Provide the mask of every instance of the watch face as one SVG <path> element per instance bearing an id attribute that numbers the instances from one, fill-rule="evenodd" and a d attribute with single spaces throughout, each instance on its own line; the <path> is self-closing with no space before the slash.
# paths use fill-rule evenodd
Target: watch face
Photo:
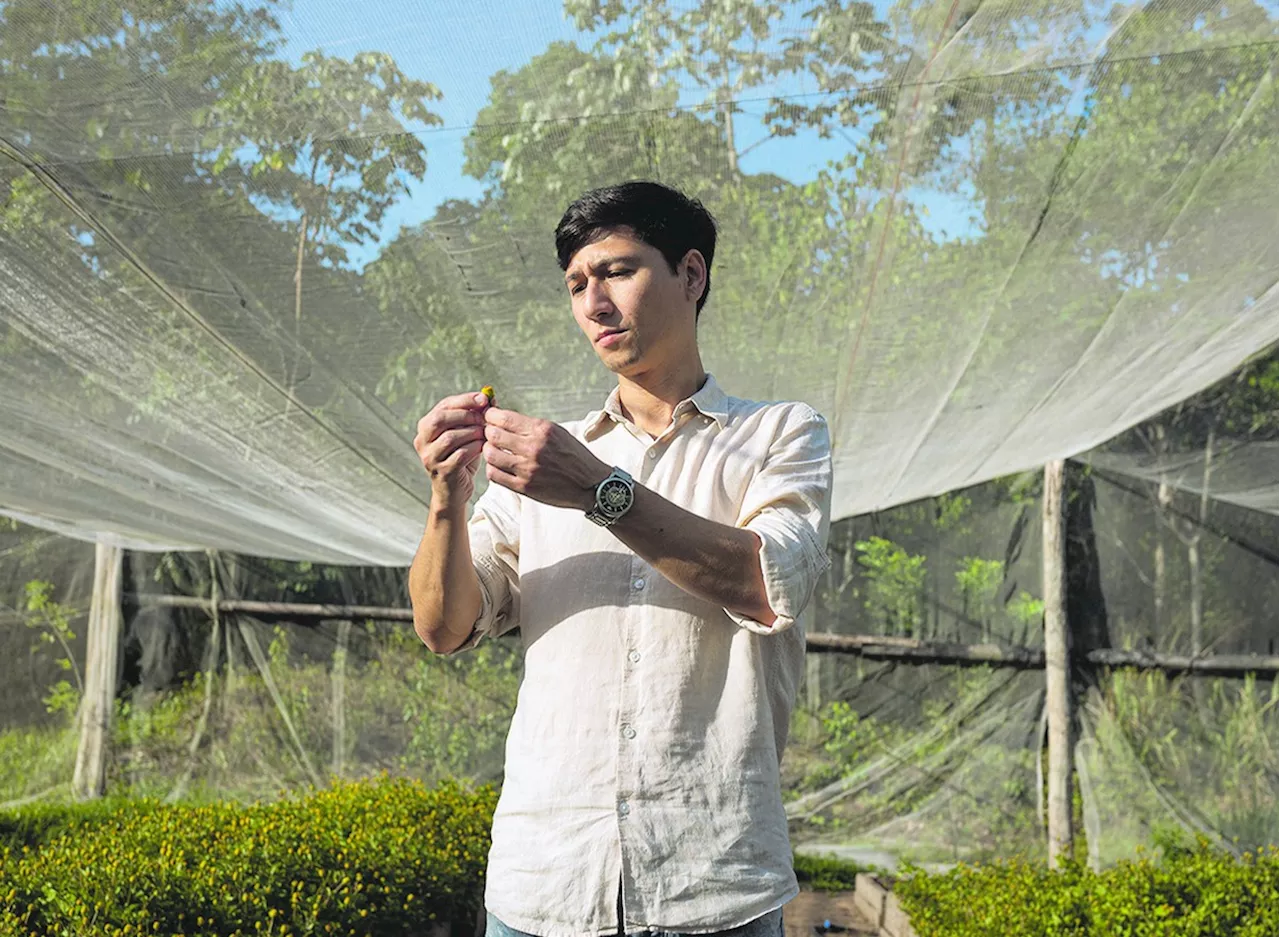
<path id="1" fill-rule="evenodd" d="M 624 511 L 629 507 L 633 497 L 630 488 L 622 481 L 614 479 L 606 482 L 599 491 L 598 502 L 601 511 L 611 514 L 617 514 Z"/>

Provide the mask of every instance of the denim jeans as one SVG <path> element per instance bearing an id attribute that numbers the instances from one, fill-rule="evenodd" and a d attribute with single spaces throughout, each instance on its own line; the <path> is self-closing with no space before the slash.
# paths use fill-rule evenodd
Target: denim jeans
<path id="1" fill-rule="evenodd" d="M 701 937 L 783 937 L 783 910 L 778 908 L 746 924 Z M 507 926 L 494 916 L 486 913 L 486 922 L 485 937 L 535 937 Z M 624 937 L 687 937 L 679 932 L 643 930 Z"/>

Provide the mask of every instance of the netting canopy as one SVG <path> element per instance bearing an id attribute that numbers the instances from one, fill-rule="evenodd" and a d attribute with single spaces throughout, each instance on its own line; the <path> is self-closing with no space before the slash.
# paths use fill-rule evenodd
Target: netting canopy
<path id="1" fill-rule="evenodd" d="M 428 489 L 410 444 L 416 420 L 442 395 L 493 383 L 506 404 L 549 419 L 573 418 L 598 405 L 611 380 L 575 330 L 552 251 L 551 230 L 569 200 L 592 185 L 640 177 L 669 182 L 704 200 L 722 226 L 710 300 L 700 328 L 705 364 L 737 396 L 806 399 L 830 419 L 836 448 L 836 517 L 859 515 L 1084 452 L 1211 384 L 1277 339 L 1277 4 L 1242 0 L 1118 3 L 901 2 L 584 0 L 491 5 L 4 0 L 0 19 L 0 513 L 53 530 L 145 548 L 209 548 L 339 563 L 405 565 L 418 538 Z M 1275 512 L 1274 449 L 1241 455 L 1216 479 L 1249 506 Z M 1142 476 L 1194 453 L 1118 453 L 1098 464 Z"/>

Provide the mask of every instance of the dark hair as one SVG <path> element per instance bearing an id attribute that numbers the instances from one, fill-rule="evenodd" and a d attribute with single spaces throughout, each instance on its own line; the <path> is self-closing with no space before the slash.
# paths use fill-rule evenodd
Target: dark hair
<path id="1" fill-rule="evenodd" d="M 706 285 L 696 304 L 697 313 L 701 312 L 710 290 L 710 270 L 714 254 L 717 233 L 714 218 L 700 202 L 662 184 L 646 181 L 632 181 L 595 189 L 581 196 L 568 207 L 556 228 L 555 239 L 559 265 L 564 271 L 578 251 L 620 229 L 627 229 L 636 238 L 660 251 L 673 271 L 689 250 L 696 249 L 703 255 L 707 269 Z"/>

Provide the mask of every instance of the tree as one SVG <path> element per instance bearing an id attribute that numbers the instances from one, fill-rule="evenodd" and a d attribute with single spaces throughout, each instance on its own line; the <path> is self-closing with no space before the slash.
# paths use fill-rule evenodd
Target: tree
<path id="1" fill-rule="evenodd" d="M 686 76 L 703 92 L 702 106 L 711 108 L 729 176 L 739 175 L 738 160 L 743 153 L 735 133 L 734 115 L 739 111 L 738 99 L 750 90 L 763 84 L 780 67 L 771 40 L 771 26 L 782 17 L 788 0 L 743 3 L 738 0 L 702 0 L 689 8 L 679 9 L 664 0 L 566 0 L 566 11 L 579 28 L 587 32 L 606 30 L 595 45 L 599 53 L 617 57 L 619 64 L 633 59 L 632 68 L 652 86 L 670 85 L 676 76 Z"/>
<path id="2" fill-rule="evenodd" d="M 900 77 L 913 58 L 911 48 L 897 38 L 891 24 L 878 18 L 872 3 L 837 0 L 817 0 L 802 15 L 812 25 L 807 35 L 791 36 L 783 40 L 781 57 L 774 67 L 778 71 L 804 75 L 815 82 L 822 99 L 815 104 L 806 99 L 776 98 L 765 117 L 775 134 L 789 136 L 811 127 L 823 137 L 870 130 L 882 136 L 887 130 L 889 114 L 877 89 Z"/>
<path id="3" fill-rule="evenodd" d="M 499 71 L 491 78 L 492 92 L 465 144 L 465 172 L 491 184 L 491 194 L 502 196 L 501 209 L 514 227 L 553 225 L 569 201 L 587 189 L 632 178 L 649 178 L 687 185 L 695 181 L 701 190 L 721 177 L 715 128 L 676 106 L 678 94 L 671 75 L 659 72 L 647 76 L 631 48 L 618 53 L 584 52 L 567 43 L 557 42 L 516 72 Z"/>
<path id="4" fill-rule="evenodd" d="M 259 216 L 230 172 L 222 185 L 212 185 L 190 111 L 213 104 L 247 62 L 274 54 L 279 33 L 272 4 L 238 5 L 78 1 L 53 5 L 19 0 L 0 7 L 0 68 L 3 72 L 0 178 L 0 218 L 10 270 L 37 299 L 15 310 L 18 328 L 3 323 L 12 352 L 13 400 L 42 400 L 51 424 L 79 411 L 104 426 L 125 427 L 153 418 L 178 396 L 184 368 L 167 357 L 191 325 L 173 305 L 193 298 L 208 311 L 211 299 L 239 289 L 238 299 L 247 305 L 252 274 L 236 284 L 206 261 L 221 244 L 207 239 L 209 220 L 237 212 Z M 59 344 L 90 322 L 105 339 L 97 344 Z M 271 255 L 270 238 L 259 229 L 250 240 L 260 259 Z M 217 382 L 196 382 L 195 392 L 218 396 Z M 204 251 L 190 248 L 199 227 L 206 238 Z M 211 362 L 185 362 L 192 372 Z"/>
<path id="5" fill-rule="evenodd" d="M 426 311 L 431 324 L 417 350 L 398 355 L 387 371 L 386 386 L 440 387 L 422 376 L 451 374 L 456 387 L 476 382 L 481 368 L 523 390 L 520 398 L 504 397 L 545 415 L 574 416 L 597 404 L 607 377 L 574 326 L 552 252 L 551 231 L 570 199 L 589 188 L 635 177 L 661 178 L 702 199 L 719 221 L 721 232 L 712 277 L 712 291 L 702 327 L 711 367 L 724 379 L 764 379 L 782 388 L 798 366 L 819 375 L 835 351 L 826 337 L 841 310 L 831 297 L 841 289 L 836 270 L 857 227 L 840 215 L 859 211 L 853 189 L 829 174 L 801 187 L 772 175 L 731 173 L 722 159 L 722 134 L 714 120 L 676 109 L 675 65 L 638 81 L 639 65 L 625 54 L 588 53 L 559 42 L 518 71 L 495 74 L 490 98 L 466 142 L 466 171 L 490 184 L 488 197 L 478 205 L 455 203 L 389 249 L 369 271 L 384 306 Z M 477 323 L 503 323 L 502 344 L 490 344 L 493 332 Z M 432 403 L 419 392 L 418 406 Z"/>
<path id="6" fill-rule="evenodd" d="M 426 103 L 442 96 L 433 84 L 408 78 L 387 53 L 361 52 L 349 61 L 326 56 L 317 51 L 304 54 L 299 68 L 277 59 L 251 62 L 230 90 L 196 117 L 206 133 L 205 146 L 218 152 L 210 170 L 216 175 L 250 149 L 255 195 L 269 203 L 271 212 L 296 228 L 297 248 L 294 275 L 294 341 L 300 343 L 303 308 L 303 273 L 305 260 L 332 266 L 346 262 L 345 244 L 361 244 L 373 238 L 386 209 L 408 191 L 408 179 L 421 181 L 426 171 L 425 146 L 404 126 L 404 120 L 430 126 L 442 123 Z"/>

